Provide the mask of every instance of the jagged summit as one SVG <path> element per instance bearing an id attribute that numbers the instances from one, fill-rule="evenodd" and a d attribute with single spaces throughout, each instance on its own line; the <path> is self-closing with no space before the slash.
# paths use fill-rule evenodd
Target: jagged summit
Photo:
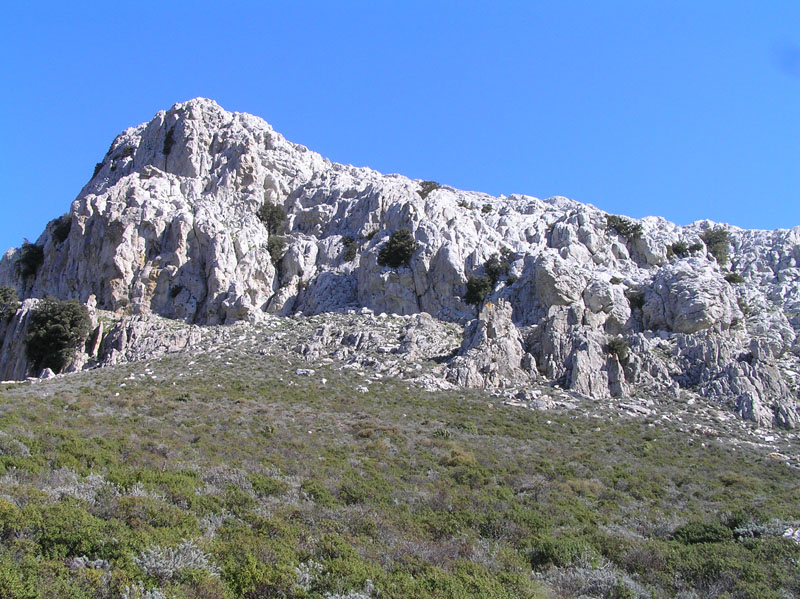
<path id="1" fill-rule="evenodd" d="M 44 259 L 34 274 L 24 275 L 17 266 L 19 250 L 8 250 L 0 264 L 0 284 L 12 285 L 22 298 L 75 298 L 121 317 L 157 315 L 200 325 L 264 320 L 266 314 L 316 314 L 360 309 L 403 315 L 427 313 L 440 320 L 465 325 L 476 317 L 476 306 L 466 301 L 469 285 L 482 288 L 489 307 L 466 331 L 468 339 L 442 375 L 462 384 L 524 387 L 524 381 L 540 377 L 591 397 L 618 396 L 639 390 L 679 395 L 685 388 L 725 402 L 743 416 L 765 424 L 795 425 L 800 321 L 800 226 L 791 230 L 749 231 L 703 221 L 684 227 L 653 217 L 637 220 L 609 215 L 595 207 L 559 197 L 543 200 L 521 195 L 495 197 L 335 163 L 285 138 L 259 117 L 226 111 L 213 101 L 199 97 L 156 114 L 151 121 L 120 133 L 64 219 L 51 221 L 37 241 Z M 393 233 L 408 228 L 416 245 L 406 264 L 394 269 L 381 264 L 380 255 Z M 263 206 L 271 206 L 286 219 L 266 219 Z"/>

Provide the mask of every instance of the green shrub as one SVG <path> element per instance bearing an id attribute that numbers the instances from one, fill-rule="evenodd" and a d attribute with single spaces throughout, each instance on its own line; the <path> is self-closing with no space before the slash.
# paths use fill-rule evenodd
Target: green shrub
<path id="1" fill-rule="evenodd" d="M 754 308 L 742 297 L 737 298 L 737 303 L 740 310 L 746 318 L 754 313 Z"/>
<path id="2" fill-rule="evenodd" d="M 174 144 L 174 126 L 167 131 L 163 144 L 162 152 L 165 156 L 169 154 Z"/>
<path id="3" fill-rule="evenodd" d="M 281 229 L 287 217 L 286 211 L 282 205 L 272 204 L 266 202 L 258 209 L 257 214 L 258 218 L 265 226 L 270 234 L 275 234 Z"/>
<path id="4" fill-rule="evenodd" d="M 541 535 L 534 538 L 530 558 L 531 564 L 535 569 L 550 565 L 561 567 L 568 566 L 582 556 L 590 553 L 590 548 L 584 540 L 568 535 L 561 536 Z"/>
<path id="5" fill-rule="evenodd" d="M 493 288 L 492 282 L 489 277 L 484 277 L 470 276 L 467 281 L 466 286 L 466 293 L 463 300 L 468 304 L 478 306 L 482 304 Z"/>
<path id="6" fill-rule="evenodd" d="M 420 183 L 420 189 L 418 193 L 423 200 L 433 191 L 442 187 L 437 181 L 426 180 Z"/>
<path id="7" fill-rule="evenodd" d="M 487 260 L 484 264 L 484 269 L 491 283 L 491 287 L 493 288 L 501 277 L 508 275 L 510 269 L 510 265 L 505 257 L 502 258 L 497 255 L 494 255 Z"/>
<path id="8" fill-rule="evenodd" d="M 348 235 L 342 239 L 343 248 L 342 257 L 345 262 L 350 262 L 356 258 L 358 248 L 358 244 L 357 240 L 353 237 Z"/>
<path id="9" fill-rule="evenodd" d="M 493 211 L 493 206 L 492 205 L 487 203 L 483 205 L 481 212 L 484 214 L 487 214 Z"/>
<path id="10" fill-rule="evenodd" d="M 21 277 L 26 278 L 34 276 L 43 262 L 44 258 L 42 247 L 34 244 L 29 243 L 26 238 L 17 254 L 15 265 L 16 271 Z"/>
<path id="11" fill-rule="evenodd" d="M 68 363 L 75 354 L 75 350 L 84 343 L 90 330 L 91 323 L 86 306 L 75 300 L 63 301 L 51 298 L 45 298 L 38 303 L 30 316 L 28 332 L 25 338 L 26 354 L 36 369 L 50 368 L 55 372 L 60 372 Z"/>
<path id="12" fill-rule="evenodd" d="M 730 237 L 728 231 L 724 229 L 719 228 L 717 229 L 710 229 L 705 231 L 701 234 L 701 238 L 712 255 L 720 265 L 725 265 L 728 261 L 728 254 L 730 242 Z"/>
<path id="13" fill-rule="evenodd" d="M 632 290 L 628 292 L 627 291 L 626 296 L 630 303 L 632 309 L 641 309 L 645 302 L 645 295 L 643 291 L 637 291 Z"/>
<path id="14" fill-rule="evenodd" d="M 254 490 L 259 496 L 270 496 L 279 495 L 285 493 L 289 488 L 287 484 L 269 476 L 253 473 L 247 476 Z"/>
<path id="15" fill-rule="evenodd" d="M 711 543 L 718 543 L 733 540 L 733 532 L 728 528 L 722 524 L 717 522 L 706 522 L 694 520 L 677 528 L 673 534 L 673 539 L 684 544 Z"/>
<path id="16" fill-rule="evenodd" d="M 310 479 L 302 482 L 300 489 L 312 500 L 319 505 L 326 507 L 331 507 L 337 504 L 336 498 L 333 495 L 319 480 L 314 479 Z"/>
<path id="17" fill-rule="evenodd" d="M 688 247 L 689 252 L 694 253 L 701 251 L 705 248 L 703 244 L 699 242 L 695 242 Z"/>
<path id="18" fill-rule="evenodd" d="M 267 250 L 270 256 L 271 261 L 273 265 L 276 265 L 284 255 L 286 244 L 285 237 L 275 235 L 274 236 L 270 236 L 267 242 Z"/>
<path id="19" fill-rule="evenodd" d="M 622 216 L 608 214 L 606 216 L 606 220 L 608 228 L 614 229 L 618 234 L 630 241 L 641 236 L 642 232 L 642 225 L 626 217 Z"/>
<path id="20" fill-rule="evenodd" d="M 745 279 L 739 274 L 734 272 L 730 272 L 725 275 L 725 280 L 732 284 L 740 284 L 745 282 Z"/>
<path id="21" fill-rule="evenodd" d="M 406 228 L 401 228 L 392 234 L 389 240 L 380 250 L 378 256 L 378 264 L 382 266 L 387 266 L 392 268 L 396 268 L 409 265 L 412 256 L 417 247 L 417 245 L 410 231 Z"/>
<path id="22" fill-rule="evenodd" d="M 70 232 L 72 223 L 70 214 L 66 214 L 48 223 L 51 229 L 52 238 L 59 244 L 64 242 L 67 238 Z"/>
<path id="23" fill-rule="evenodd" d="M 20 303 L 15 289 L 9 286 L 0 286 L 0 320 L 6 321 L 13 317 L 19 307 Z"/>
<path id="24" fill-rule="evenodd" d="M 608 350 L 609 354 L 616 355 L 621 362 L 626 360 L 628 356 L 630 348 L 629 343 L 623 337 L 619 336 L 609 341 L 608 346 Z"/>
<path id="25" fill-rule="evenodd" d="M 29 516 L 29 521 L 36 523 L 34 528 L 38 534 L 38 542 L 46 556 L 56 558 L 85 555 L 97 556 L 102 553 L 108 540 L 105 534 L 105 522 L 88 513 L 83 502 L 67 498 L 59 503 L 34 508 Z"/>
<path id="26" fill-rule="evenodd" d="M 668 246 L 668 255 L 675 255 L 681 258 L 686 257 L 689 253 L 689 248 L 688 244 L 684 241 L 674 242 L 671 246 Z"/>

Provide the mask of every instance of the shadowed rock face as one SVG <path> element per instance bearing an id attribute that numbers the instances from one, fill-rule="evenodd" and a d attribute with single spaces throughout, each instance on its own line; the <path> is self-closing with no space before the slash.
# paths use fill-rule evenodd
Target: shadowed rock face
<path id="1" fill-rule="evenodd" d="M 98 309 L 141 318 L 154 314 L 195 324 L 223 324 L 262 320 L 266 314 L 315 314 L 359 308 L 404 315 L 426 313 L 439 320 L 467 324 L 477 312 L 463 301 L 468 276 L 485 276 L 483 263 L 503 250 L 510 278 L 500 277 L 479 320 L 467 329 L 467 338 L 450 371 L 454 381 L 479 386 L 523 385 L 531 377 L 543 376 L 577 392 L 597 397 L 622 395 L 634 389 L 675 393 L 687 387 L 727 403 L 735 411 L 764 425 L 796 426 L 800 315 L 800 230 L 746 231 L 705 221 L 682 227 L 652 216 L 637 222 L 641 230 L 625 237 L 607 224 L 606 212 L 560 197 L 544 200 L 518 195 L 495 197 L 443 187 L 433 190 L 407 178 L 334 163 L 287 140 L 256 116 L 227 112 L 208 99 L 195 99 L 158 113 L 152 121 L 121 133 L 69 210 L 69 235 L 61 241 L 53 222 L 35 242 L 43 248 L 44 262 L 33 277 L 22 278 L 15 267 L 19 250 L 9 250 L 0 263 L 0 283 L 14 286 L 21 297 L 96 298 Z M 392 269 L 379 265 L 378 254 L 392 232 L 408 227 L 418 244 L 408 266 Z M 730 269 L 745 279 L 740 284 L 709 254 L 700 236 L 713 227 L 729 231 Z M 272 234 L 256 215 L 263 203 L 281 204 L 289 216 Z M 21 329 L 6 334 L 2 367 L 8 376 L 24 377 L 24 364 L 9 365 L 9 354 L 20 341 Z M 608 340 L 622 335 L 630 349 L 625 358 L 609 351 Z M 284 237 L 285 250 L 273 260 L 275 237 Z M 672 256 L 674 243 L 695 249 Z"/>

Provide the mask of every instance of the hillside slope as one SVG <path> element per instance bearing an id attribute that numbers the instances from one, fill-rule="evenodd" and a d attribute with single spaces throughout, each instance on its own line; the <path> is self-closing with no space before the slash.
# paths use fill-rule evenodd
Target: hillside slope
<path id="1" fill-rule="evenodd" d="M 312 372 L 305 357 L 288 350 L 298 327 L 327 325 L 328 315 L 304 319 L 269 319 L 262 324 L 212 327 L 186 352 L 46 380 L 0 385 L 0 596 L 9 599 L 248 599 L 275 597 L 302 599 L 413 599 L 697 598 L 782 599 L 800 596 L 800 544 L 790 536 L 799 528 L 797 434 L 782 431 L 761 440 L 745 422 L 695 403 L 674 402 L 660 414 L 633 414 L 561 391 L 553 398 L 574 403 L 572 408 L 537 411 L 506 405 L 481 390 L 428 391 L 380 371 L 350 368 L 342 358 L 314 363 Z M 384 325 L 387 341 L 418 317 L 397 317 Z M 341 315 L 331 325 L 363 329 L 355 315 Z"/>

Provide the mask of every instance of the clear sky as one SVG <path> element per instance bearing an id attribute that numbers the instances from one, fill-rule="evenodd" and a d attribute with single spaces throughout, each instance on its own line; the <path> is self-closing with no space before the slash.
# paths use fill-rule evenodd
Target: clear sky
<path id="1" fill-rule="evenodd" d="M 38 237 L 47 221 L 66 212 L 118 131 L 151 119 L 157 111 L 197 96 L 211 97 L 226 109 L 259 115 L 292 140 L 335 160 L 493 194 L 564 195 L 614 213 L 632 216 L 660 215 L 683 225 L 703 217 L 752 229 L 800 226 L 800 1 L 642 1 L 456 2 L 418 1 L 230 2 L 13 2 L 4 6 L 0 35 L 2 90 L 0 94 L 0 245 L 3 249 Z"/>

